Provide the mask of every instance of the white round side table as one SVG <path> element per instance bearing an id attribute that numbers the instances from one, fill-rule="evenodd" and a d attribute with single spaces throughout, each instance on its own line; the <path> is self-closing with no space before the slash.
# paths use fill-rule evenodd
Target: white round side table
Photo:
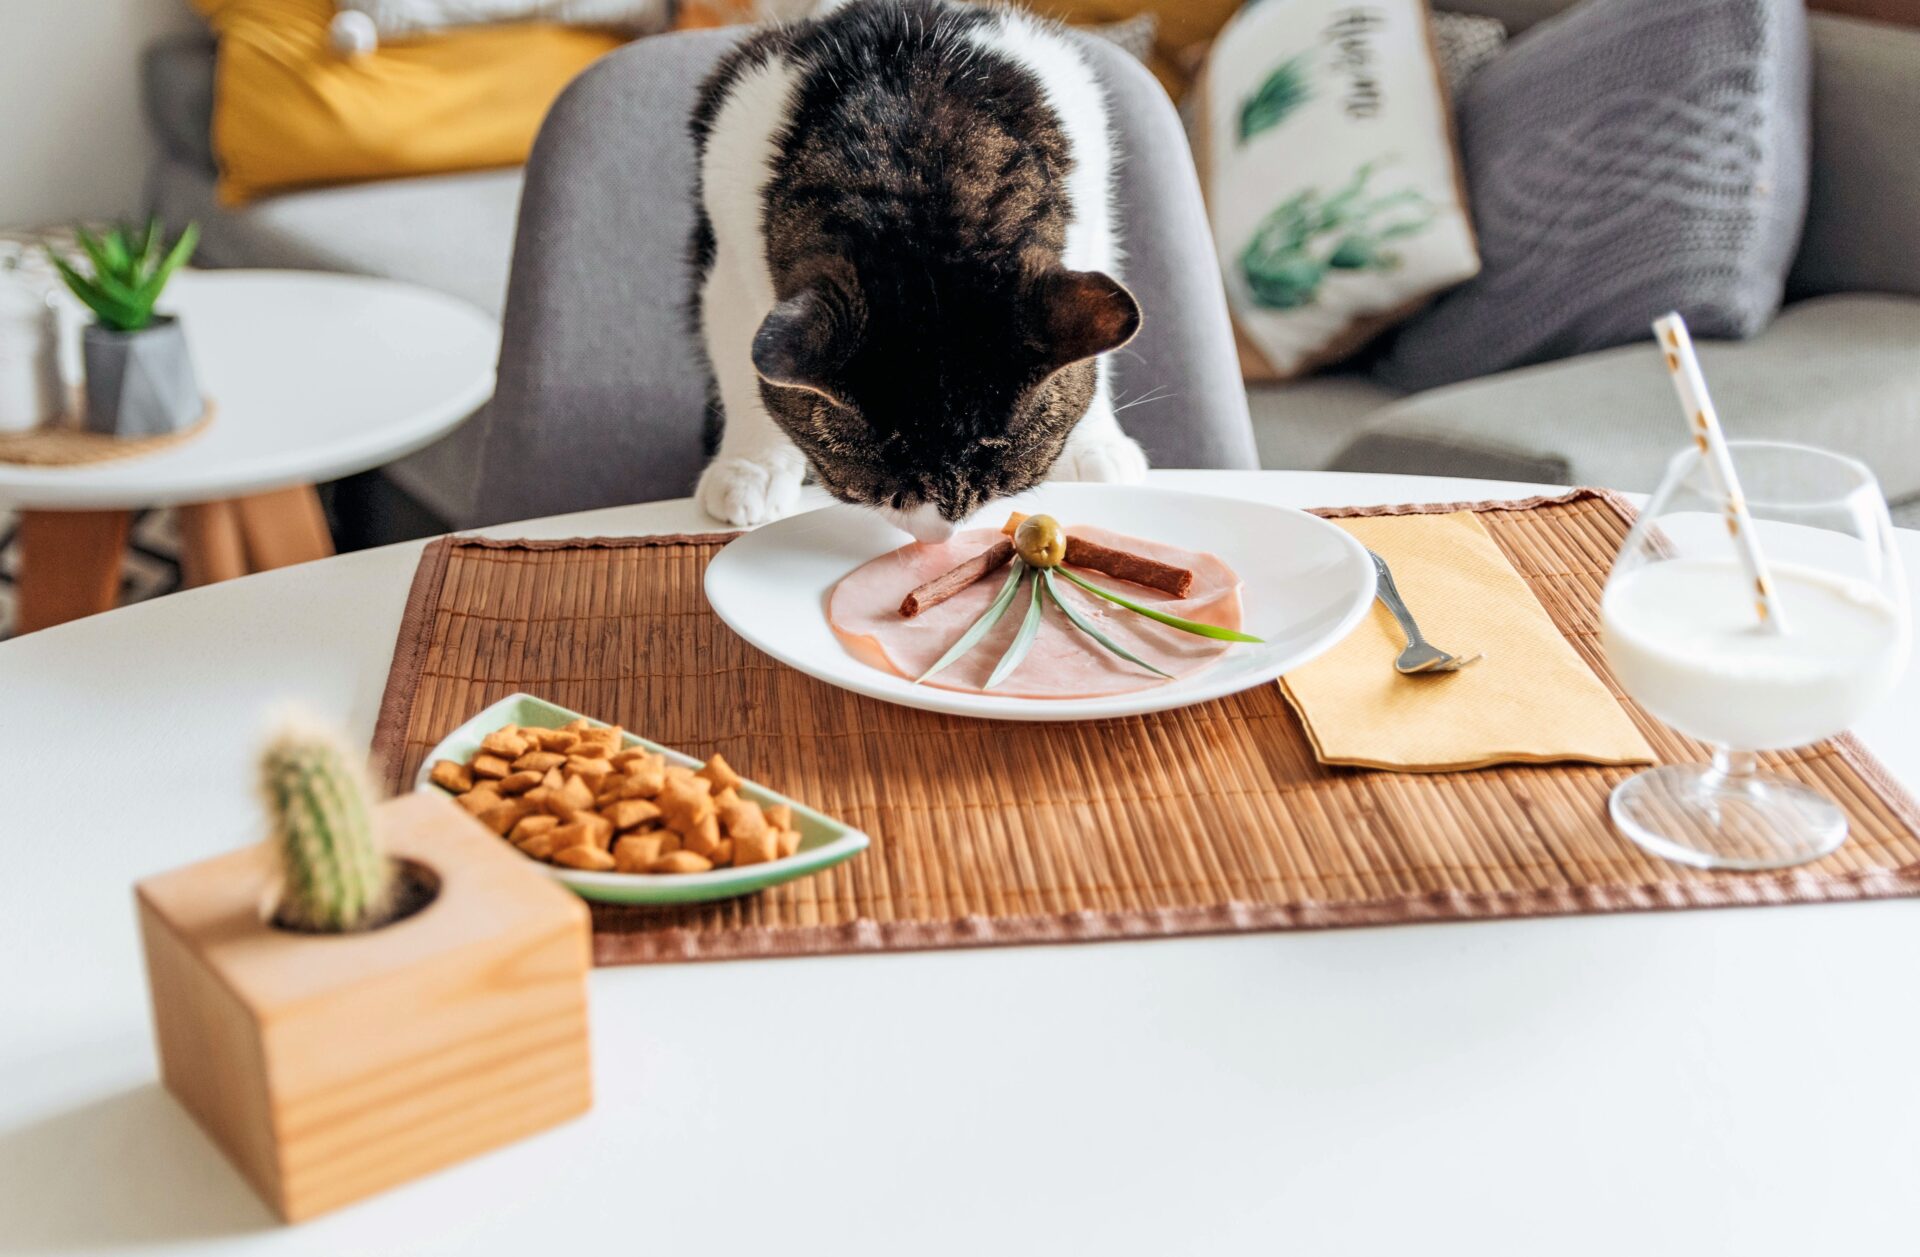
<path id="1" fill-rule="evenodd" d="M 170 285 L 160 305 L 183 323 L 202 389 L 216 408 L 205 431 L 173 446 L 113 461 L 64 468 L 0 464 L 0 504 L 21 511 L 18 632 L 32 631 L 113 607 L 131 510 L 180 505 L 184 576 L 197 585 L 330 555 L 334 547 L 313 484 L 376 467 L 430 444 L 472 415 L 491 394 L 500 327 L 478 308 L 428 289 L 392 281 L 320 272 L 233 270 L 182 272 Z M 78 305 L 65 322 L 77 338 Z"/>

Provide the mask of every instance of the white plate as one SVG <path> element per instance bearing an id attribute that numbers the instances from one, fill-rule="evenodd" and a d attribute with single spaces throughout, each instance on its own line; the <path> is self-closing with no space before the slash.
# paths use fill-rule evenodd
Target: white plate
<path id="1" fill-rule="evenodd" d="M 705 595 L 722 620 L 749 643 L 790 667 L 856 693 L 930 711 L 1010 720 L 1061 721 L 1117 717 L 1182 707 L 1252 688 L 1313 659 L 1343 638 L 1365 614 L 1374 596 L 1374 572 L 1364 548 L 1348 534 L 1314 515 L 1260 503 L 1142 486 L 1052 483 L 987 508 L 972 526 L 998 526 L 1010 510 L 1052 514 L 1067 526 L 1093 525 L 1160 542 L 1218 554 L 1241 576 L 1245 631 L 1265 639 L 1263 644 L 1234 644 L 1215 664 L 1199 673 L 1144 690 L 1096 698 L 1026 699 L 918 686 L 852 658 L 833 633 L 824 611 L 829 591 L 852 569 L 910 540 L 870 510 L 840 504 L 782 520 L 741 537 L 724 547 L 706 568 Z"/>

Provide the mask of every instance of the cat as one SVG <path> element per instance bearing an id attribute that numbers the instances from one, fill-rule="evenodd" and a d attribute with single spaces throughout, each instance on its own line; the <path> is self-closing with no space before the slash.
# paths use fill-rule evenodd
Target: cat
<path id="1" fill-rule="evenodd" d="M 1148 469 L 1144 451 L 1119 428 L 1102 355 L 1124 345 L 1140 327 L 1141 308 L 1121 281 L 1111 186 L 1114 165 L 1104 93 L 1088 63 L 1064 29 L 1014 11 L 925 0 L 851 0 L 820 17 L 756 32 L 727 55 L 702 87 L 692 125 L 698 160 L 693 316 L 710 372 L 713 460 L 700 477 L 696 497 L 710 514 L 733 525 L 758 525 L 792 511 L 807 470 L 834 498 L 877 508 L 919 540 L 938 540 L 991 499 L 1022 491 L 1047 478 L 1138 482 Z"/>

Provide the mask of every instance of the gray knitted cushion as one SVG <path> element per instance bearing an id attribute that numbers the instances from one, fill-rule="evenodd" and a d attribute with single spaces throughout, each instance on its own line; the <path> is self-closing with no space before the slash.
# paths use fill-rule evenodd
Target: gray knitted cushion
<path id="1" fill-rule="evenodd" d="M 1398 388 L 1417 390 L 1646 338 L 1652 318 L 1677 308 L 1698 337 L 1747 337 L 1762 329 L 1777 310 L 1804 216 L 1807 192 L 1809 55 L 1802 0 L 1588 0 L 1563 15 L 1530 30 L 1472 79 L 1458 110 L 1463 158 L 1482 259 L 1482 271 L 1404 326 L 1375 367 L 1377 374 Z"/>

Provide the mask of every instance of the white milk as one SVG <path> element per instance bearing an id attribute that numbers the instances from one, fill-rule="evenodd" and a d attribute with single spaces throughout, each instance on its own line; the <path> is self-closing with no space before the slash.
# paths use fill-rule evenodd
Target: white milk
<path id="1" fill-rule="evenodd" d="M 1905 623 L 1885 596 L 1869 585 L 1793 564 L 1771 569 L 1789 634 L 1775 635 L 1759 628 L 1751 584 L 1736 561 L 1681 559 L 1650 564 L 1608 585 L 1601 610 L 1607 660 L 1627 693 L 1665 723 L 1690 736 L 1744 751 L 1800 747 L 1843 731 L 1890 690 L 1903 669 L 1909 651 Z"/>

